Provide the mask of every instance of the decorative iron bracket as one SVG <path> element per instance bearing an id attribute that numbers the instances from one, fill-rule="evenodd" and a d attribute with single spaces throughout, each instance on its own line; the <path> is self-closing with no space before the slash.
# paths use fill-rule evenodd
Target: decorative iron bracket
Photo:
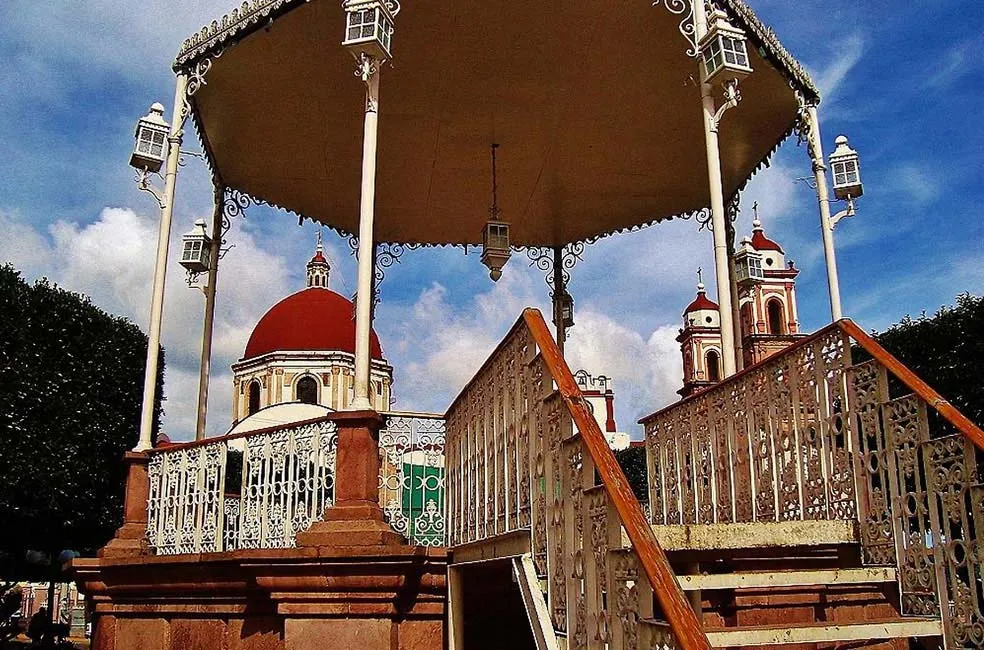
<path id="1" fill-rule="evenodd" d="M 720 123 L 724 115 L 730 110 L 738 106 L 742 98 L 739 86 L 739 79 L 732 79 L 723 83 L 725 101 L 717 110 L 712 119 L 711 130 L 716 133 L 719 131 Z"/>
<path id="2" fill-rule="evenodd" d="M 554 299 L 556 290 L 556 277 L 554 260 L 555 249 L 551 247 L 530 247 L 525 249 L 526 254 L 530 262 L 529 266 L 537 268 L 545 273 L 545 282 L 550 290 L 549 297 Z M 576 242 L 561 248 L 561 263 L 560 263 L 562 287 L 565 291 L 571 279 L 571 270 L 582 260 L 585 246 L 584 242 Z"/>
<path id="3" fill-rule="evenodd" d="M 686 39 L 690 46 L 687 50 L 687 55 L 693 58 L 698 57 L 698 45 L 696 35 L 696 28 L 694 20 L 693 0 L 662 0 L 663 5 L 669 13 L 681 18 L 678 28 L 682 36 Z M 653 8 L 661 4 L 661 0 L 653 0 L 652 4 Z"/>

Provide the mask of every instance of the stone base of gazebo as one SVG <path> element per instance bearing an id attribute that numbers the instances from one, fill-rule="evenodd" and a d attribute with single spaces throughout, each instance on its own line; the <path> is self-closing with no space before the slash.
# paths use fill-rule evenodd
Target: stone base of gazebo
<path id="1" fill-rule="evenodd" d="M 149 556 L 74 560 L 71 568 L 93 607 L 93 650 L 322 650 L 438 650 L 442 648 L 446 607 L 446 554 L 444 550 L 401 546 L 278 549 L 164 557 Z"/>
<path id="2" fill-rule="evenodd" d="M 247 550 L 166 556 L 151 554 L 145 540 L 147 523 L 148 455 L 143 453 L 127 453 L 128 472 L 124 524 L 96 559 L 74 559 L 67 567 L 92 609 L 92 650 L 439 650 L 443 648 L 447 603 L 447 550 L 407 546 L 386 522 L 378 505 L 379 456 L 377 442 L 381 419 L 373 412 L 333 414 L 338 430 L 336 501 L 321 520 L 296 536 L 296 548 Z"/>

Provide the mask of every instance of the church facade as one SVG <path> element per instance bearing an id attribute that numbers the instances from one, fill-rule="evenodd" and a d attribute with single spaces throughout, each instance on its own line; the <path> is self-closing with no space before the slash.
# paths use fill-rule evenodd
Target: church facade
<path id="1" fill-rule="evenodd" d="M 753 221 L 753 236 L 743 238 L 735 254 L 736 263 L 743 363 L 745 367 L 758 363 L 784 349 L 803 336 L 799 325 L 795 286 L 799 272 L 792 261 L 787 261 L 785 252 L 779 244 L 767 237 L 758 218 Z M 720 308 L 707 297 L 704 283 L 698 282 L 696 298 L 686 308 L 683 315 L 684 324 L 676 339 L 680 344 L 683 363 L 683 387 L 677 392 L 684 398 L 720 382 L 723 376 Z"/>

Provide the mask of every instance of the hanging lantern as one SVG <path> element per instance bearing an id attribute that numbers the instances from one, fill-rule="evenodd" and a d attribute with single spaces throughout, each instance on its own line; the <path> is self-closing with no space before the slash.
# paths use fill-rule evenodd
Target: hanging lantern
<path id="1" fill-rule="evenodd" d="M 761 282 L 765 280 L 764 272 L 762 263 L 763 255 L 752 248 L 750 239 L 746 237 L 742 242 L 742 247 L 735 254 L 735 261 L 736 279 L 739 285 Z"/>
<path id="2" fill-rule="evenodd" d="M 193 273 L 202 273 L 209 270 L 211 240 L 206 232 L 204 220 L 197 220 L 191 232 L 182 236 L 182 251 L 180 263 L 184 268 Z"/>
<path id="3" fill-rule="evenodd" d="M 364 54 L 376 59 L 385 60 L 392 59 L 391 50 L 392 38 L 395 30 L 394 19 L 399 10 L 399 4 L 393 0 L 346 0 L 343 6 L 346 16 L 346 29 L 343 45 L 357 56 Z"/>
<path id="4" fill-rule="evenodd" d="M 484 230 L 481 262 L 490 269 L 490 276 L 493 281 L 498 281 L 502 274 L 502 269 L 511 256 L 510 235 L 510 227 L 508 223 L 500 221 L 488 221 Z"/>
<path id="5" fill-rule="evenodd" d="M 841 200 L 849 200 L 858 198 L 863 195 L 863 187 L 860 175 L 859 154 L 849 146 L 849 142 L 847 136 L 841 135 L 835 140 L 836 150 L 831 154 L 829 159 L 834 181 L 833 187 L 835 196 Z"/>
<path id="6" fill-rule="evenodd" d="M 167 138 L 170 127 L 163 117 L 164 107 L 159 103 L 155 103 L 149 108 L 149 113 L 138 121 L 135 133 L 135 147 L 130 160 L 130 165 L 137 169 L 155 173 L 159 171 L 165 161 L 167 150 Z"/>
<path id="7" fill-rule="evenodd" d="M 561 321 L 565 329 L 570 328 L 574 326 L 574 301 L 572 296 L 565 290 L 559 299 L 559 312 Z M 554 324 L 558 325 L 555 319 Z"/>
<path id="8" fill-rule="evenodd" d="M 747 39 L 744 32 L 730 23 L 722 10 L 716 9 L 710 15 L 708 21 L 708 30 L 701 42 L 699 48 L 705 75 L 704 81 L 710 82 L 720 74 L 726 73 L 726 77 L 740 79 L 752 73 L 747 48 Z"/>

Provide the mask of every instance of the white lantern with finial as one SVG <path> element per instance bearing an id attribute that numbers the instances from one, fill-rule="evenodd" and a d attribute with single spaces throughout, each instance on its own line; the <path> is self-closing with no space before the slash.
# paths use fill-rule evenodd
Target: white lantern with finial
<path id="1" fill-rule="evenodd" d="M 863 187 L 860 175 L 859 154 L 850 147 L 848 138 L 842 134 L 835 140 L 836 150 L 831 154 L 829 159 L 834 182 L 833 187 L 835 196 L 841 200 L 850 200 L 860 198 L 863 194 Z"/>
<path id="2" fill-rule="evenodd" d="M 483 246 L 481 258 L 481 262 L 490 269 L 490 276 L 493 281 L 500 279 L 503 267 L 511 256 L 510 225 L 501 219 L 501 212 L 497 200 L 497 153 L 498 144 L 491 144 L 492 168 L 492 205 L 489 210 L 490 218 L 483 229 Z"/>
<path id="3" fill-rule="evenodd" d="M 200 219 L 196 221 L 193 229 L 182 237 L 182 251 L 180 264 L 191 273 L 203 273 L 209 270 L 211 240 L 205 229 L 205 221 Z"/>
<path id="4" fill-rule="evenodd" d="M 399 3 L 394 0 L 346 0 L 343 4 L 346 20 L 345 37 L 342 44 L 359 57 L 362 53 L 379 60 L 388 60 L 392 58 L 391 54 L 392 38 L 395 31 L 394 19 L 400 8 Z"/>
<path id="5" fill-rule="evenodd" d="M 747 39 L 744 32 L 730 23 L 725 12 L 720 9 L 715 9 L 708 18 L 708 30 L 699 46 L 700 55 L 705 74 L 703 80 L 710 82 L 719 75 L 726 74 L 727 78 L 741 79 L 752 73 L 747 48 Z"/>
<path id="6" fill-rule="evenodd" d="M 483 236 L 483 246 L 481 258 L 481 262 L 490 269 L 490 276 L 493 281 L 498 281 L 502 274 L 502 269 L 511 256 L 510 233 L 510 227 L 508 223 L 501 221 L 495 221 L 489 220 L 485 226 Z"/>
<path id="7" fill-rule="evenodd" d="M 167 153 L 167 139 L 170 126 L 164 118 L 164 105 L 155 102 L 149 109 L 149 113 L 138 121 L 135 133 L 135 147 L 130 160 L 130 165 L 139 170 L 144 170 L 154 173 L 158 172 L 164 163 Z"/>

